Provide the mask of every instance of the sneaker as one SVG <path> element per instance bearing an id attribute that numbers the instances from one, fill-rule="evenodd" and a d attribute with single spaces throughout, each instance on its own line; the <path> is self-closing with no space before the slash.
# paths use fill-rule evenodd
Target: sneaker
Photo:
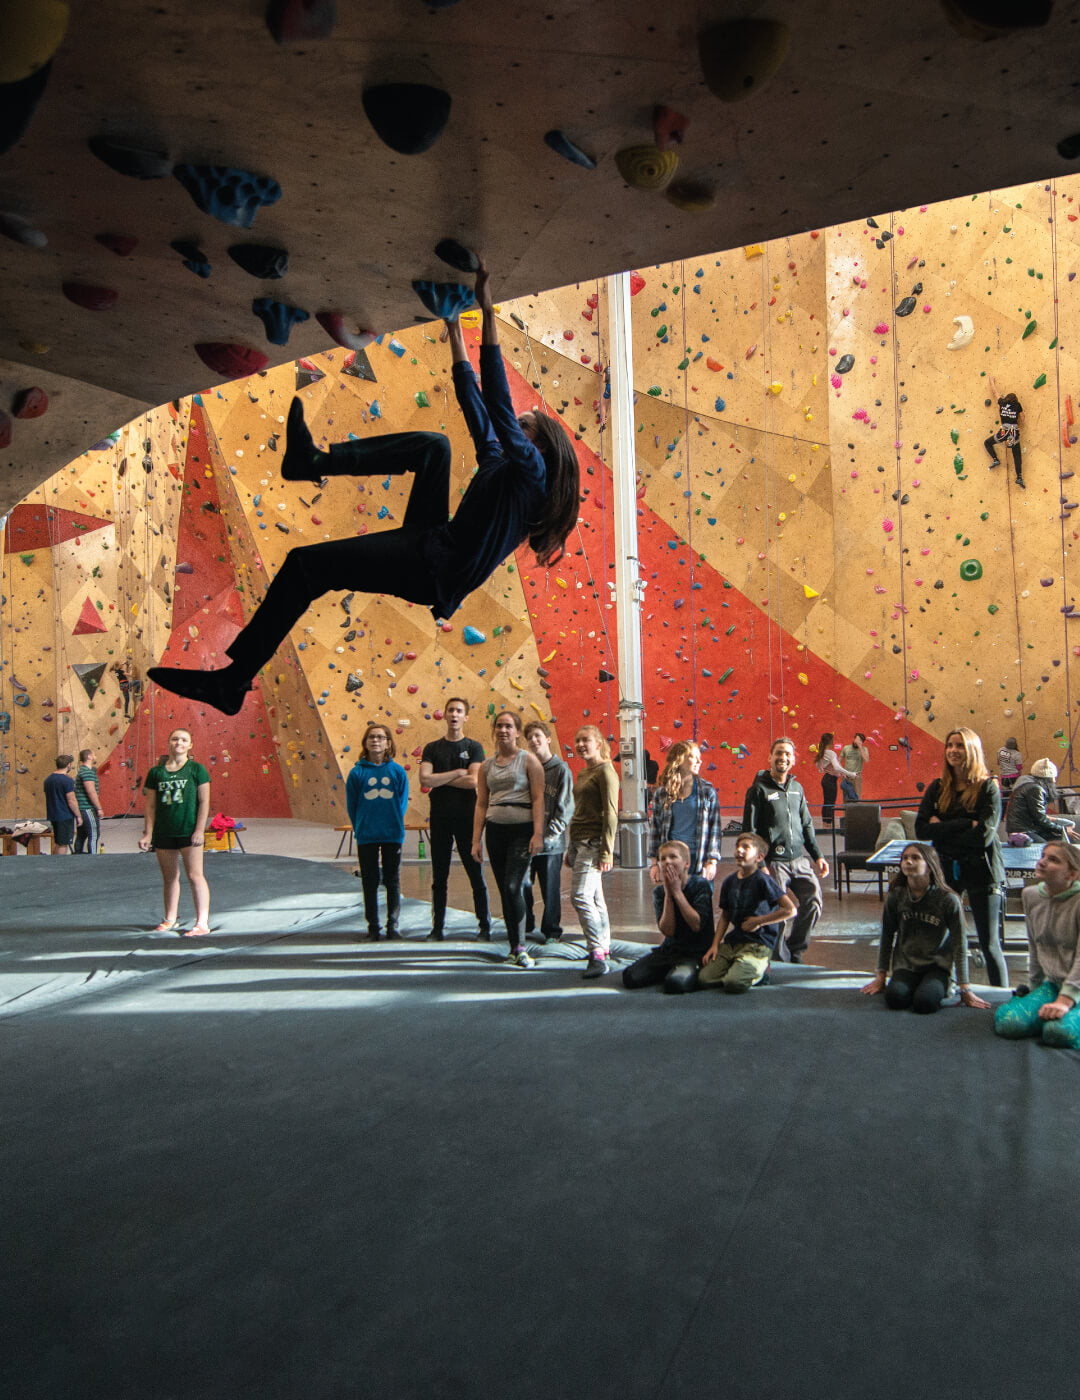
<path id="1" fill-rule="evenodd" d="M 510 953 L 507 958 L 507 962 L 524 969 L 531 969 L 535 967 L 535 962 L 523 947 L 522 948 Z"/>
<path id="2" fill-rule="evenodd" d="M 1018 476 L 1015 478 L 1017 487 L 1026 490 L 1026 484 L 1022 476 Z"/>
<path id="3" fill-rule="evenodd" d="M 802 952 L 792 951 L 789 955 L 789 959 L 792 964 L 802 964 L 804 960 Z"/>
<path id="4" fill-rule="evenodd" d="M 227 715 L 235 715 L 242 707 L 250 688 L 250 680 L 237 681 L 231 674 L 232 666 L 216 671 L 187 670 L 179 668 L 157 666 L 148 668 L 147 677 L 160 687 L 174 694 L 209 706 Z"/>
<path id="5" fill-rule="evenodd" d="M 325 480 L 316 469 L 316 464 L 320 458 L 304 419 L 302 403 L 299 398 L 293 397 L 287 420 L 286 450 L 281 463 L 281 477 L 287 481 L 302 481 L 322 487 Z"/>
<path id="6" fill-rule="evenodd" d="M 479 928 L 477 936 L 478 941 L 491 942 L 492 940 L 492 932 L 490 926 L 489 926 Z"/>
<path id="7" fill-rule="evenodd" d="M 589 957 L 585 968 L 582 974 L 582 980 L 592 980 L 597 979 L 605 975 L 609 971 L 607 958 L 601 958 Z"/>

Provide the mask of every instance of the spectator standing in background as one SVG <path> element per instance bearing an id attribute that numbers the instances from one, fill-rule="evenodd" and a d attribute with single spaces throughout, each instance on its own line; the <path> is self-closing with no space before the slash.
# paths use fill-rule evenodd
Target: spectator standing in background
<path id="1" fill-rule="evenodd" d="M 1008 793 L 1023 770 L 1023 759 L 1018 747 L 1016 737 L 1009 737 L 998 751 L 997 760 L 1000 779 L 1003 792 Z"/>
<path id="2" fill-rule="evenodd" d="M 76 854 L 80 853 L 97 854 L 99 845 L 101 821 L 104 815 L 98 792 L 98 778 L 95 755 L 93 749 L 84 749 L 79 752 L 79 766 L 75 781 L 75 793 L 79 811 L 79 825 L 76 832 L 74 850 Z"/>
<path id="3" fill-rule="evenodd" d="M 865 734 L 856 731 L 852 742 L 843 746 L 840 757 L 840 766 L 856 775 L 850 780 L 856 797 L 847 800 L 862 800 L 862 769 L 869 761 L 869 752 Z"/>
<path id="4" fill-rule="evenodd" d="M 46 801 L 46 815 L 52 827 L 52 855 L 70 855 L 76 827 L 79 821 L 79 809 L 75 794 L 75 783 L 69 773 L 74 760 L 72 755 L 62 754 L 57 756 L 55 771 L 43 782 Z"/>

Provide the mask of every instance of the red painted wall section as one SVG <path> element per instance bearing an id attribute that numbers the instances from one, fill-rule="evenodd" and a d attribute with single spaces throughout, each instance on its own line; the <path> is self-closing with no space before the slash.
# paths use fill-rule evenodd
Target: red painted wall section
<path id="1" fill-rule="evenodd" d="M 141 781 L 149 767 L 165 752 L 168 733 L 175 727 L 189 728 L 194 738 L 194 755 L 211 773 L 211 809 L 236 816 L 287 817 L 291 814 L 263 697 L 257 685 L 238 715 L 231 717 L 149 686 L 150 698 L 139 706 L 130 726 L 99 770 L 103 803 L 108 813 L 142 809 Z M 214 668 L 222 664 L 224 652 L 243 624 L 243 613 L 235 582 L 202 409 L 197 404 L 192 407 L 177 544 L 177 571 L 173 602 L 173 629 L 161 665 Z M 123 722 L 121 706 L 117 703 L 117 732 Z"/>
<path id="2" fill-rule="evenodd" d="M 110 526 L 113 521 L 41 504 L 21 504 L 14 508 L 9 517 L 4 549 L 4 553 L 18 553 L 50 548 L 93 531 Z"/>
<path id="3" fill-rule="evenodd" d="M 646 744 L 656 759 L 676 739 L 693 737 L 706 749 L 705 770 L 725 807 L 739 807 L 756 770 L 766 765 L 771 738 L 784 733 L 794 738 L 798 752 L 797 772 L 812 802 L 820 801 L 820 786 L 810 749 L 828 729 L 844 744 L 856 730 L 867 733 L 871 755 L 862 784 L 866 798 L 904 794 L 937 774 L 941 749 L 855 683 L 803 648 L 796 638 L 770 621 L 766 612 L 692 552 L 662 518 L 639 501 L 638 526 L 642 577 L 647 581 L 642 633 Z M 584 499 L 577 530 L 568 540 L 566 557 L 548 573 L 538 569 L 530 549 L 522 547 L 517 556 L 553 714 L 565 745 L 584 718 L 611 735 L 617 734 L 618 683 L 599 679 L 603 670 L 616 677 L 617 638 L 614 599 L 607 583 L 615 581 L 611 471 L 578 441 Z M 531 386 L 508 363 L 507 372 L 517 412 L 543 407 Z"/>

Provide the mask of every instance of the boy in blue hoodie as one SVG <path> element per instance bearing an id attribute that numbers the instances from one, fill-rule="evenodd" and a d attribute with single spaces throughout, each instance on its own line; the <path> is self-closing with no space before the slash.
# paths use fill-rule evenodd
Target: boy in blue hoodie
<path id="1" fill-rule="evenodd" d="M 396 749 L 390 730 L 385 725 L 370 723 L 362 739 L 362 757 L 356 762 L 346 781 L 347 810 L 356 842 L 368 931 L 367 941 L 378 941 L 380 934 L 378 899 L 381 858 L 382 878 L 386 888 L 386 937 L 399 938 L 398 923 L 400 907 L 400 864 L 409 791 L 407 773 L 394 761 Z"/>

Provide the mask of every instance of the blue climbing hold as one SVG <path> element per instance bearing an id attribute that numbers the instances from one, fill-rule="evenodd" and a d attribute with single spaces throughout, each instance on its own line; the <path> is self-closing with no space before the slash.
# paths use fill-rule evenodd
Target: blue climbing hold
<path id="1" fill-rule="evenodd" d="M 272 178 L 229 167 L 177 164 L 172 172 L 188 192 L 198 207 L 227 225 L 243 228 L 250 228 L 259 209 L 281 199 L 281 186 Z"/>
<path id="2" fill-rule="evenodd" d="M 725 411 L 726 405 L 726 400 L 722 397 L 717 397 L 715 401 L 714 408 L 716 412 L 721 412 Z"/>
<path id="3" fill-rule="evenodd" d="M 268 340 L 273 344 L 283 346 L 287 344 L 292 327 L 309 319 L 309 313 L 299 308 L 275 301 L 266 297 L 253 299 L 252 310 L 263 322 Z"/>
<path id="4" fill-rule="evenodd" d="M 560 130 L 552 129 L 547 132 L 544 137 L 545 144 L 557 154 L 574 164 L 589 170 L 595 170 L 597 166 L 596 160 L 581 149 Z"/>
<path id="5" fill-rule="evenodd" d="M 212 268 L 207 256 L 193 240 L 177 239 L 170 244 L 173 250 L 180 254 L 183 259 L 183 265 L 202 279 L 210 278 Z"/>
<path id="6" fill-rule="evenodd" d="M 485 633 L 467 624 L 463 630 L 463 638 L 466 644 L 471 646 L 484 643 L 487 639 Z"/>
<path id="7" fill-rule="evenodd" d="M 414 290 L 427 310 L 435 317 L 448 320 L 456 320 L 460 313 L 474 304 L 475 300 L 473 290 L 461 284 L 443 283 L 421 280 L 414 280 L 412 284 Z"/>

